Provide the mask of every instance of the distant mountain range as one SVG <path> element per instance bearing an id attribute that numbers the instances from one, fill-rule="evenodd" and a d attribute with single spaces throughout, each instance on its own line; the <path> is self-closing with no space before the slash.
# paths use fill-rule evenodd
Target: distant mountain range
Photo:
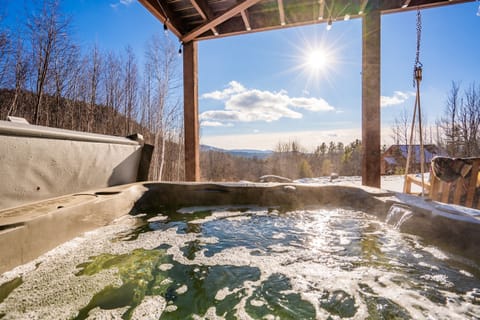
<path id="1" fill-rule="evenodd" d="M 254 158 L 263 159 L 268 157 L 272 155 L 274 152 L 270 150 L 265 150 L 243 149 L 236 149 L 228 150 L 206 145 L 200 145 L 200 151 L 202 152 L 206 152 L 210 151 L 226 153 L 233 156 L 247 158 Z"/>

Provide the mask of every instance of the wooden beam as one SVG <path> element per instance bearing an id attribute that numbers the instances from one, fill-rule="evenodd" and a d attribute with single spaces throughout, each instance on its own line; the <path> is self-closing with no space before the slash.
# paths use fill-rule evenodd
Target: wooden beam
<path id="1" fill-rule="evenodd" d="M 163 13 L 159 10 L 158 5 L 155 5 L 151 3 L 155 1 L 143 0 L 139 0 L 140 3 L 158 19 L 161 23 L 165 23 L 170 31 L 176 36 L 179 38 L 181 37 L 181 33 L 175 26 L 175 25 L 177 23 L 176 19 L 173 23 L 170 18 L 168 21 L 167 19 L 169 17 L 165 17 Z"/>
<path id="2" fill-rule="evenodd" d="M 224 37 L 228 37 L 245 34 L 246 32 L 245 30 L 242 30 L 238 31 L 220 33 L 218 36 L 210 35 L 200 36 L 196 38 L 198 42 L 200 40 L 216 39 Z M 312 20 L 311 20 L 295 23 L 290 23 L 282 27 L 283 28 L 290 28 L 302 26 L 306 26 L 314 24 L 318 24 L 323 22 L 316 19 Z M 252 29 L 248 32 L 256 33 L 257 32 L 262 32 L 274 30 L 278 30 L 280 28 L 277 24 L 273 26 L 261 27 Z M 352 16 L 353 18 L 357 18 L 357 16 Z"/>
<path id="3" fill-rule="evenodd" d="M 277 0 L 279 12 L 280 23 L 282 27 L 283 26 L 286 24 L 285 18 L 285 14 L 284 9 L 283 0 Z"/>
<path id="4" fill-rule="evenodd" d="M 206 21 L 212 19 L 214 15 L 211 9 L 208 5 L 208 3 L 204 0 L 190 0 L 191 4 L 200 15 L 204 21 Z M 214 35 L 217 35 L 218 33 L 217 29 L 214 27 L 211 29 Z"/>
<path id="5" fill-rule="evenodd" d="M 184 43 L 189 42 L 193 40 L 198 36 L 202 34 L 208 30 L 215 27 L 229 19 L 239 14 L 243 11 L 247 9 L 262 0 L 246 0 L 234 6 L 222 14 L 196 28 L 181 38 Z"/>
<path id="6" fill-rule="evenodd" d="M 198 106 L 198 47 L 197 42 L 193 41 L 183 44 L 183 62 L 184 84 L 184 111 L 185 155 L 185 181 L 200 181 L 200 165 L 199 142 L 199 129 Z"/>
<path id="7" fill-rule="evenodd" d="M 245 27 L 247 31 L 251 31 L 251 27 L 249 19 L 245 10 L 243 11 L 241 11 L 241 13 L 242 19 L 245 25 Z"/>
<path id="8" fill-rule="evenodd" d="M 365 9 L 368 3 L 368 0 L 362 0 L 362 1 L 358 14 L 361 15 L 365 12 Z"/>
<path id="9" fill-rule="evenodd" d="M 380 187 L 380 165 L 381 161 L 380 150 L 380 88 L 381 32 L 381 13 L 378 7 L 378 0 L 371 10 L 368 10 L 363 17 L 362 26 L 362 148 L 363 152 L 362 159 L 362 184 L 367 186 L 376 187 Z"/>
<path id="10" fill-rule="evenodd" d="M 324 18 L 325 1 L 323 0 L 319 0 L 319 9 L 318 20 L 323 20 Z"/>
<path id="11" fill-rule="evenodd" d="M 432 8 L 445 6 L 449 5 L 453 5 L 471 2 L 478 1 L 476 0 L 444 0 L 446 1 L 441 1 L 430 3 L 422 3 L 424 4 L 410 6 L 410 2 L 409 2 L 407 7 L 400 6 L 399 8 L 389 9 L 382 10 L 382 14 L 388 14 L 401 12 L 405 12 L 415 10 Z"/>
<path id="12" fill-rule="evenodd" d="M 190 0 L 190 2 L 197 12 L 199 13 L 203 20 L 207 20 L 208 19 L 207 10 L 209 10 L 210 9 L 207 4 L 203 1 L 199 0 Z"/>

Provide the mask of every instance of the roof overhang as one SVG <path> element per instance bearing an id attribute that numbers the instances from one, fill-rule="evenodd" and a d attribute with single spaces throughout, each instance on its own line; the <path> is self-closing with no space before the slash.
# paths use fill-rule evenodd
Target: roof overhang
<path id="1" fill-rule="evenodd" d="M 470 2 L 475 0 L 330 0 L 194 0 L 139 0 L 145 7 L 184 43 L 192 41 L 216 38 L 276 29 L 322 23 L 328 23 L 341 20 L 359 18 L 369 10 L 380 10 L 382 14 L 398 12 Z"/>

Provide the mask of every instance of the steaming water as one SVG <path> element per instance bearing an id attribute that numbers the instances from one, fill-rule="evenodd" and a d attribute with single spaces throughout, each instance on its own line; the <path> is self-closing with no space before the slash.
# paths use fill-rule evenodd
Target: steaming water
<path id="1" fill-rule="evenodd" d="M 399 233 L 395 228 L 363 212 L 334 208 L 320 208 L 287 212 L 262 208 L 184 208 L 175 212 L 164 212 L 125 219 L 65 244 L 29 264 L 0 276 L 0 318 L 7 319 L 201 319 L 480 319 L 480 269 L 475 263 L 427 244 L 420 238 Z M 390 211 L 391 224 L 397 224 L 409 214 L 398 208 Z"/>

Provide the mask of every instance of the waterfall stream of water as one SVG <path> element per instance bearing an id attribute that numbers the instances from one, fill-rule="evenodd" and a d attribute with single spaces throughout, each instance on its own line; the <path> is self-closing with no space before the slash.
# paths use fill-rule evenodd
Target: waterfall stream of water
<path id="1" fill-rule="evenodd" d="M 400 229 L 400 227 L 414 215 L 412 209 L 404 205 L 397 204 L 393 204 L 390 208 L 387 214 L 387 216 L 385 222 L 390 225 L 391 225 L 396 229 Z"/>

